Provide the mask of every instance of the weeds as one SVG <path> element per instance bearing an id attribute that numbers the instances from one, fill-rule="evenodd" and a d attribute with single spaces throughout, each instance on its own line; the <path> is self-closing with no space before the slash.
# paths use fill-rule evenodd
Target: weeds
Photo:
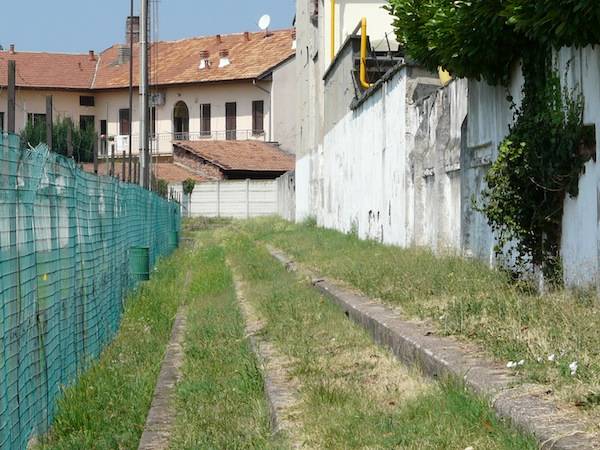
<path id="1" fill-rule="evenodd" d="M 561 398 L 572 403 L 582 403 L 588 393 L 600 390 L 600 309 L 594 306 L 593 296 L 584 291 L 557 291 L 541 297 L 520 285 L 514 285 L 508 274 L 490 269 L 481 262 L 449 256 L 437 256 L 424 249 L 404 249 L 361 240 L 356 237 L 310 225 L 295 225 L 274 219 L 250 221 L 242 227 L 250 233 L 285 250 L 299 261 L 326 275 L 336 278 L 398 309 L 408 317 L 433 320 L 441 334 L 461 336 L 479 343 L 494 356 L 504 362 L 524 360 L 524 364 L 514 368 L 528 380 L 552 385 Z M 574 374 L 570 367 L 575 361 L 578 366 Z M 549 362 L 549 355 L 555 355 L 555 359 Z"/>

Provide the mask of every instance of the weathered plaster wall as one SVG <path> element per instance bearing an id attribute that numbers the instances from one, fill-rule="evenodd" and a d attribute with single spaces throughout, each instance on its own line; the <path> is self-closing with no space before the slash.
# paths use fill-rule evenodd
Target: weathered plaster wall
<path id="1" fill-rule="evenodd" d="M 497 154 L 498 145 L 508 133 L 514 115 L 507 97 L 511 96 L 520 105 L 523 80 L 520 67 L 515 67 L 510 87 L 494 87 L 482 82 L 459 80 L 425 98 L 418 98 L 419 82 L 408 73 L 408 69 L 402 69 L 356 110 L 348 112 L 324 136 L 322 143 L 298 161 L 296 173 L 297 185 L 297 219 L 315 216 L 319 224 L 346 232 L 355 229 L 361 237 L 404 246 L 426 246 L 438 252 L 451 252 L 480 258 L 494 265 L 494 237 L 485 217 L 473 208 L 472 199 L 478 199 L 484 185 L 484 176 Z M 586 286 L 597 283 L 598 257 L 600 253 L 598 205 L 600 195 L 596 162 L 590 161 L 581 179 L 579 197 L 565 201 L 562 247 L 565 280 L 568 285 Z M 577 51 L 565 49 L 558 53 L 556 60 L 565 85 L 581 88 L 585 98 L 585 124 L 595 124 L 597 134 L 600 126 L 600 50 L 589 48 Z"/>
<path id="2" fill-rule="evenodd" d="M 297 105 L 296 78 L 297 74 L 296 67 L 295 58 L 293 58 L 283 64 L 274 71 L 271 87 L 272 97 L 271 95 L 272 107 L 272 134 L 269 139 L 280 143 L 280 148 L 290 153 L 295 153 L 296 143 L 296 123 Z"/>

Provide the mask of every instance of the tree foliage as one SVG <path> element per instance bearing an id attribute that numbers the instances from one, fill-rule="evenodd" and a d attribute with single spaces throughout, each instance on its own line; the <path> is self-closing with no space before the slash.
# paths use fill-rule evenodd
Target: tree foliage
<path id="1" fill-rule="evenodd" d="M 73 155 L 76 162 L 93 162 L 93 148 L 94 142 L 98 137 L 92 126 L 85 129 L 81 129 L 74 127 L 71 119 L 59 119 L 53 126 L 53 151 L 62 155 L 67 156 L 68 152 L 67 143 L 67 136 L 69 126 L 72 133 Z M 47 143 L 46 137 L 47 133 L 46 128 L 46 124 L 42 121 L 34 123 L 29 121 L 21 133 L 21 141 L 24 147 L 30 145 L 34 148 L 41 143 Z"/>
<path id="2" fill-rule="evenodd" d="M 182 182 L 182 186 L 183 192 L 186 195 L 190 195 L 192 194 L 196 183 L 194 179 L 188 178 Z"/>
<path id="3" fill-rule="evenodd" d="M 455 76 L 486 80 L 491 84 L 506 83 L 510 75 L 511 66 L 527 52 L 541 44 L 559 46 L 572 45 L 583 46 L 600 42 L 600 1 L 593 0 L 390 0 L 387 9 L 394 17 L 394 27 L 399 41 L 410 58 L 433 71 L 441 66 Z"/>
<path id="4" fill-rule="evenodd" d="M 600 43 L 600 1 L 594 0 L 507 0 L 503 13 L 510 25 L 533 40 L 550 44 L 556 47 L 569 46 L 583 46 Z"/>

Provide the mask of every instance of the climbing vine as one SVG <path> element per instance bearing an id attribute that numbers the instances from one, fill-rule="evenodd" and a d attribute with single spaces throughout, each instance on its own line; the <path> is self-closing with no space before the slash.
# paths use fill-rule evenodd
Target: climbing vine
<path id="1" fill-rule="evenodd" d="M 551 53 L 549 48 L 542 48 L 525 56 L 523 60 L 524 85 L 522 106 L 515 109 L 515 120 L 508 135 L 500 145 L 498 157 L 485 177 L 487 187 L 483 192 L 482 210 L 486 215 L 498 239 L 496 253 L 512 253 L 518 267 L 532 265 L 542 268 L 545 278 L 558 283 L 562 279 L 560 259 L 560 248 L 564 200 L 567 195 L 574 197 L 578 195 L 578 183 L 585 164 L 591 158 L 591 153 L 587 151 L 593 138 L 583 124 L 583 99 L 580 93 L 561 88 L 559 76 L 551 69 Z"/>
<path id="2" fill-rule="evenodd" d="M 583 126 L 583 98 L 576 88 L 570 91 L 561 87 L 560 78 L 552 66 L 552 49 L 567 45 L 583 46 L 600 43 L 600 3 L 596 0 L 535 0 L 390 0 L 387 9 L 393 15 L 396 34 L 408 57 L 433 71 L 440 66 L 459 78 L 485 79 L 490 84 L 508 84 L 514 64 L 520 61 L 524 76 L 523 99 L 521 106 L 512 105 L 515 115 L 509 134 L 499 147 L 497 159 L 486 176 L 487 187 L 482 194 L 483 202 L 477 207 L 485 213 L 498 238 L 497 253 L 512 253 L 518 266 L 540 267 L 547 279 L 561 281 L 560 245 L 562 230 L 563 207 L 566 195 L 577 196 L 579 179 L 587 161 L 595 154 L 593 131 Z"/>

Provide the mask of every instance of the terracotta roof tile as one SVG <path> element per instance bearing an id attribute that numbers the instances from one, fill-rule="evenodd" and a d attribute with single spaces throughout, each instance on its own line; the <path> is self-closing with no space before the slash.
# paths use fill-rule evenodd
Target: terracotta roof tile
<path id="1" fill-rule="evenodd" d="M 286 172 L 295 169 L 295 156 L 282 151 L 275 145 L 259 141 L 252 141 L 175 141 L 174 145 L 197 155 L 221 168 L 226 171 L 261 171 Z"/>
<path id="2" fill-rule="evenodd" d="M 164 180 L 170 183 L 180 183 L 187 179 L 192 179 L 199 182 L 213 181 L 205 177 L 199 175 L 175 163 L 160 163 L 152 165 L 156 177 Z M 109 165 L 102 161 L 99 165 L 99 175 L 107 175 L 109 170 Z M 115 163 L 115 170 L 117 178 L 121 176 L 122 167 L 122 163 Z M 84 166 L 84 170 L 91 173 L 93 172 L 93 164 L 87 162 Z"/>
<path id="3" fill-rule="evenodd" d="M 17 52 L 12 54 L 7 51 L 0 51 L 0 86 L 7 86 L 8 60 L 15 60 L 17 69 L 16 80 L 17 86 L 22 87 L 76 89 L 89 89 L 92 83 L 97 64 L 97 60 L 91 60 L 88 54 L 75 54 Z"/>
<path id="4" fill-rule="evenodd" d="M 154 44 L 150 52 L 155 61 L 152 65 L 150 77 L 152 85 L 162 85 L 222 81 L 255 78 L 296 53 L 292 48 L 292 29 L 270 32 L 268 37 L 264 32 L 248 34 L 249 40 L 242 34 L 221 35 L 220 41 L 214 36 L 193 38 L 169 42 L 165 41 Z M 101 54 L 99 67 L 93 89 L 120 88 L 128 86 L 129 64 L 117 65 L 119 46 L 113 46 Z M 230 65 L 219 69 L 219 51 L 225 49 L 229 51 Z M 138 86 L 139 74 L 139 52 L 134 47 L 134 85 Z M 209 69 L 200 69 L 201 51 L 208 51 L 211 64 Z"/>
<path id="5" fill-rule="evenodd" d="M 239 34 L 222 35 L 219 42 L 216 36 L 191 38 L 177 41 L 162 41 L 154 44 L 150 52 L 154 62 L 151 69 L 151 84 L 156 85 L 163 85 L 223 81 L 256 78 L 295 54 L 292 48 L 293 37 L 291 29 L 270 32 L 267 37 L 264 32 L 257 33 Z M 67 89 L 106 89 L 127 87 L 129 82 L 129 63 L 117 65 L 120 45 L 115 45 L 95 56 L 97 60 L 91 60 L 89 54 L 73 54 L 18 52 L 12 54 L 7 51 L 0 51 L 0 86 L 7 86 L 7 60 L 14 59 L 17 63 L 17 85 L 21 87 L 43 87 Z M 134 85 L 138 86 L 139 72 L 139 46 L 134 49 Z M 209 51 L 211 67 L 207 69 L 199 69 L 201 51 Z M 219 54 L 221 50 L 229 50 L 230 65 L 219 69 Z"/>

